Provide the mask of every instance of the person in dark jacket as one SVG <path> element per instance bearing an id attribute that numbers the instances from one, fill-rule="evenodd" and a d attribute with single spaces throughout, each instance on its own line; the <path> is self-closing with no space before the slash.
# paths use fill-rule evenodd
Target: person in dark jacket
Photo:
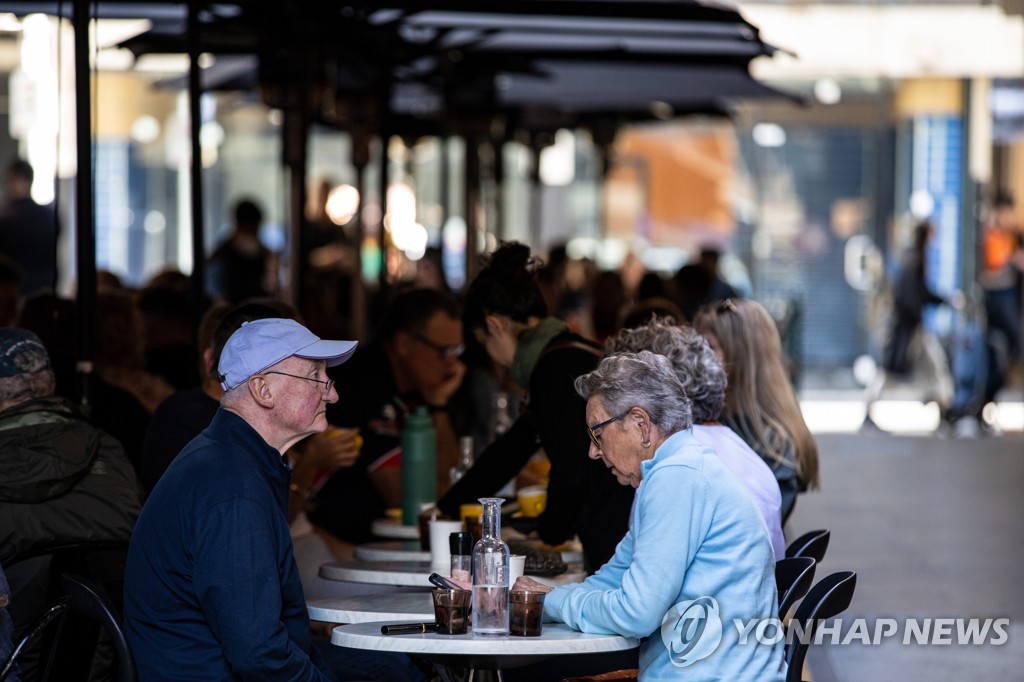
<path id="1" fill-rule="evenodd" d="M 325 405 L 338 399 L 332 383 L 325 378 L 325 365 L 342 363 L 354 351 L 355 342 L 323 341 L 294 321 L 269 317 L 243 325 L 227 342 L 218 364 L 225 393 L 211 425 L 183 450 L 154 488 L 142 512 L 129 549 L 125 583 L 125 630 L 142 679 L 219 680 L 237 678 L 329 680 L 333 678 L 312 646 L 305 604 L 288 530 L 287 503 L 290 472 L 283 455 L 296 441 L 326 429 Z"/>
<path id="2" fill-rule="evenodd" d="M 312 636 L 288 525 L 288 499 L 291 473 L 284 454 L 300 440 L 327 429 L 325 406 L 338 398 L 333 382 L 326 376 L 326 366 L 344 363 L 355 349 L 355 341 L 324 341 L 294 320 L 269 317 L 244 324 L 227 340 L 218 364 L 224 396 L 210 426 L 188 444 L 157 483 L 140 516 L 128 552 L 125 581 L 125 631 L 142 680 L 336 680 Z M 388 679 L 416 679 L 416 671 L 406 657 L 406 668 Z"/>
<path id="3" fill-rule="evenodd" d="M 237 202 L 234 213 L 234 228 L 230 236 L 213 251 L 208 262 L 208 290 L 211 295 L 236 304 L 247 298 L 270 296 L 277 289 L 276 267 L 277 257 L 259 240 L 259 231 L 262 221 L 262 212 L 253 200 L 244 199 Z"/>
<path id="4" fill-rule="evenodd" d="M 551 463 L 546 510 L 538 517 L 537 534 L 547 544 L 558 545 L 578 534 L 588 568 L 593 572 L 607 561 L 626 532 L 633 495 L 632 488 L 620 486 L 599 461 L 588 458 L 589 440 L 586 429 L 586 404 L 574 389 L 575 378 L 594 370 L 602 354 L 600 348 L 569 331 L 566 324 L 547 315 L 547 308 L 533 274 L 529 246 L 508 242 L 499 248 L 468 288 L 464 311 L 464 323 L 496 363 L 508 368 L 515 383 L 528 390 L 527 408 L 509 429 L 483 450 L 472 468 L 437 503 L 439 510 L 456 517 L 460 505 L 494 493 L 516 474 L 536 451 L 543 448 Z"/>
<path id="5" fill-rule="evenodd" d="M 48 599 L 47 578 L 53 549 L 76 544 L 127 544 L 141 505 L 141 492 L 134 472 L 118 441 L 88 423 L 72 403 L 54 395 L 55 380 L 47 351 L 36 335 L 22 328 L 0 328 L 0 472 L 0 558 L 12 590 L 11 614 L 15 637 L 20 637 L 42 612 Z M 22 669 L 26 679 L 33 679 L 30 665 Z"/>
<path id="6" fill-rule="evenodd" d="M 877 429 L 870 415 L 871 405 L 879 399 L 884 389 L 895 380 L 916 379 L 924 388 L 926 401 L 935 399 L 944 413 L 951 405 L 954 397 L 953 381 L 945 354 L 936 338 L 922 325 L 925 306 L 942 304 L 959 305 L 959 294 L 948 299 L 931 290 L 927 282 L 927 246 L 934 233 L 934 226 L 928 221 L 922 221 L 915 226 L 911 244 L 903 260 L 899 274 L 893 286 L 893 307 L 890 332 L 884 352 L 882 366 L 866 391 L 865 429 Z"/>
<path id="7" fill-rule="evenodd" d="M 915 226 L 912 244 L 903 262 L 893 290 L 893 320 L 891 336 L 884 360 L 884 367 L 887 372 L 902 375 L 909 374 L 912 368 L 913 359 L 910 353 L 911 342 L 921 325 L 925 306 L 945 303 L 946 299 L 929 288 L 926 279 L 926 248 L 934 232 L 931 222 L 924 221 Z"/>
<path id="8" fill-rule="evenodd" d="M 31 189 L 34 178 L 34 170 L 28 162 L 17 158 L 7 168 L 5 180 L 8 204 L 0 211 L 0 253 L 7 256 L 20 265 L 24 272 L 22 283 L 22 294 L 26 296 L 55 287 L 57 278 L 57 244 L 60 226 L 52 205 L 42 206 L 31 197 Z"/>

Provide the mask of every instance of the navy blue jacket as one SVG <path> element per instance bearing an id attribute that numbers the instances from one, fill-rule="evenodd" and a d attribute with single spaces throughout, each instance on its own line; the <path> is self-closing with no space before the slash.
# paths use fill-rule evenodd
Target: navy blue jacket
<path id="1" fill-rule="evenodd" d="M 220 408 L 209 427 L 187 445 L 159 481 L 145 505 L 133 533 L 126 566 L 124 609 L 126 633 L 142 680 L 233 680 L 317 681 L 334 679 L 311 646 L 308 616 L 287 522 L 287 497 L 291 471 L 277 450 L 271 447 L 241 417 Z"/>

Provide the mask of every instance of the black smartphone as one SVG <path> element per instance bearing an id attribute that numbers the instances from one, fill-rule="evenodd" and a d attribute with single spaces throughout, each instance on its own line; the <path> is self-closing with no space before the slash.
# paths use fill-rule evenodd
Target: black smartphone
<path id="1" fill-rule="evenodd" d="M 429 581 L 434 585 L 442 589 L 450 589 L 459 590 L 464 589 L 444 576 L 437 573 L 432 573 L 429 577 Z"/>

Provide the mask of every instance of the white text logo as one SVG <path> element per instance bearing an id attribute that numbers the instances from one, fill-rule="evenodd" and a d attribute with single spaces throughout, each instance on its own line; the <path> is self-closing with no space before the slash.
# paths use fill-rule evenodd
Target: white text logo
<path id="1" fill-rule="evenodd" d="M 664 616 L 661 628 L 661 637 L 669 653 L 672 664 L 678 667 L 686 667 L 711 655 L 721 642 L 723 629 L 717 601 L 711 597 L 701 597 L 695 600 L 680 602 L 672 607 Z"/>

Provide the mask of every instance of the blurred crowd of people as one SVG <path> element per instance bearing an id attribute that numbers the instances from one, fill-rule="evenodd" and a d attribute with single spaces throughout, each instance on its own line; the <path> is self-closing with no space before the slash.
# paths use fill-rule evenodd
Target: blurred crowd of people
<path id="1" fill-rule="evenodd" d="M 738 297 L 716 274 L 713 253 L 669 279 L 648 272 L 632 280 L 617 273 L 598 273 L 589 263 L 569 260 L 559 250 L 544 264 L 525 244 L 507 243 L 489 256 L 462 296 L 442 288 L 397 286 L 380 312 L 374 334 L 345 365 L 330 370 L 328 428 L 288 445 L 286 454 L 291 467 L 287 520 L 305 596 L 331 592 L 315 570 L 325 560 L 352 558 L 355 544 L 371 539 L 371 522 L 401 503 L 401 435 L 406 415 L 420 405 L 429 411 L 437 439 L 437 506 L 442 514 L 454 515 L 461 503 L 494 493 L 517 476 L 537 476 L 529 464 L 542 456 L 549 504 L 530 531 L 552 547 L 578 536 L 590 573 L 609 562 L 626 533 L 639 473 L 627 475 L 604 461 L 598 431 L 605 437 L 629 424 L 588 426 L 590 416 L 576 380 L 595 371 L 604 356 L 653 351 L 674 357 L 673 381 L 694 405 L 701 446 L 717 449 L 750 496 L 755 527 L 763 527 L 767 557 L 781 556 L 783 525 L 801 491 L 817 484 L 817 450 L 799 411 L 774 322 L 762 305 Z M 232 336 L 248 322 L 266 319 L 304 320 L 302 310 L 267 295 L 265 265 L 237 268 L 229 280 L 240 301 L 220 292 L 196 326 L 189 308 L 188 278 L 177 272 L 163 272 L 139 290 L 130 290 L 108 272 L 99 278 L 95 364 L 87 404 L 77 405 L 73 303 L 44 291 L 20 300 L 9 324 L 12 380 L 43 374 L 51 379 L 0 404 L 0 427 L 28 404 L 86 424 L 110 444 L 106 451 L 130 472 L 106 498 L 134 519 L 142 500 L 155 494 L 188 443 L 215 423 L 231 384 L 225 377 L 223 354 Z M 453 486 L 446 473 L 458 463 L 458 435 L 486 434 L 473 467 Z M 22 556 L 8 552 L 0 560 L 7 566 L 14 601 L 25 589 Z M 258 212 L 240 203 L 233 240 L 249 240 Z M 494 395 L 501 390 L 518 404 L 500 430 L 494 426 Z M 14 611 L 15 635 L 31 624 L 30 611 Z M 57 502 L 43 494 L 31 502 L 42 509 Z M 648 443 L 634 453 L 641 461 L 656 450 Z M 31 347 L 32 366 L 13 355 Z M 260 259 L 266 254 L 242 245 L 241 251 Z M 5 537 L 23 535 L 23 528 L 5 528 Z M 50 532 L 43 528 L 38 541 L 45 547 Z M 670 434 L 653 421 L 654 433 Z"/>
<path id="2" fill-rule="evenodd" d="M 452 292 L 438 266 L 373 297 L 365 294 L 351 237 L 321 221 L 303 249 L 302 261 L 311 267 L 300 283 L 297 307 L 279 300 L 277 256 L 259 242 L 260 207 L 249 198 L 236 203 L 232 234 L 211 254 L 203 316 L 192 309 L 189 277 L 177 271 L 161 272 L 136 291 L 105 271 L 98 278 L 95 353 L 85 392 L 76 352 L 75 304 L 54 294 L 55 271 L 35 272 L 3 239 L 7 224 L 0 222 L 0 276 L 0 433 L 18 447 L 3 445 L 3 467 L 22 476 L 0 487 L 0 507 L 11 504 L 44 524 L 2 522 L 0 563 L 7 571 L 15 636 L 24 632 L 45 601 L 46 585 L 31 585 L 47 546 L 96 541 L 125 544 L 146 497 L 178 507 L 184 498 L 166 487 L 181 484 L 180 452 L 202 450 L 201 438 L 229 438 L 239 427 L 222 417 L 227 404 L 243 416 L 281 409 L 287 424 L 302 416 L 271 398 L 267 373 L 310 382 L 306 405 L 323 427 L 284 429 L 280 449 L 287 462 L 286 542 L 275 536 L 276 551 L 295 560 L 297 573 L 281 583 L 312 598 L 338 589 L 316 575 L 323 561 L 353 558 L 355 545 L 372 539 L 371 523 L 401 503 L 402 433 L 407 415 L 422 407 L 430 416 L 436 439 L 436 509 L 424 511 L 456 517 L 461 504 L 499 492 L 511 480 L 536 483 L 538 457 L 549 502 L 529 532 L 552 547 L 578 536 L 590 574 L 606 565 L 619 582 L 604 589 L 660 599 L 685 597 L 693 575 L 673 569 L 668 589 L 624 580 L 635 562 L 693 561 L 765 618 L 774 607 L 766 576 L 784 551 L 783 528 L 801 493 L 819 484 L 817 445 L 802 417 L 777 323 L 760 303 L 742 296 L 719 274 L 719 250 L 710 247 L 670 276 L 645 271 L 632 259 L 619 271 L 604 271 L 555 247 L 542 261 L 527 245 L 507 242 L 486 257 L 463 293 Z M 986 352 L 965 372 L 983 389 L 961 400 L 945 359 L 921 332 L 925 305 L 963 302 L 938 296 L 927 287 L 925 250 L 933 228 L 919 225 L 895 286 L 892 335 L 883 360 L 886 374 L 903 375 L 922 357 L 932 365 L 934 390 L 948 414 L 965 413 L 993 397 L 1020 354 L 1022 243 L 1010 200 L 1003 196 L 982 238 Z M 236 340 L 261 324 L 322 338 L 354 337 L 364 312 L 374 331 L 352 356 L 296 374 L 293 351 L 235 381 L 228 374 L 241 360 Z M 664 486 L 639 493 L 645 476 L 675 466 L 731 472 L 726 486 L 718 473 L 674 483 L 700 487 L 718 513 L 704 518 L 700 504 L 688 503 L 692 524 L 665 524 L 672 499 Z M 347 660 L 332 666 L 356 680 L 371 667 L 385 678 L 412 679 L 406 661 Z M 459 464 L 458 438 L 476 437 L 476 463 L 455 482 L 447 474 Z M 571 596 L 552 598 L 566 623 L 584 622 Z M 679 551 L 647 553 L 653 536 L 676 532 Z M 79 453 L 76 469 L 61 469 L 52 454 L 72 442 Z M 32 463 L 46 459 L 57 471 L 43 486 Z M 755 662 L 761 672 L 779 673 L 778 651 Z M 655 652 L 641 655 L 640 669 L 665 664 Z M 639 634 L 654 615 L 642 611 L 631 621 Z M 516 409 L 496 411 L 498 395 L 511 396 Z M 260 376 L 247 401 L 235 389 Z M 29 171 L 15 165 L 8 181 L 22 182 Z M 80 519 L 89 532 L 63 522 L 68 514 Z M 290 614 L 287 627 L 303 626 L 304 617 Z M 116 476 L 95 479 L 96 465 Z M 741 554 L 745 573 L 729 562 Z M 739 673 L 734 660 L 720 669 Z"/>
<path id="3" fill-rule="evenodd" d="M 871 407 L 888 387 L 909 384 L 919 388 L 923 402 L 936 402 L 942 415 L 941 427 L 962 436 L 998 429 L 983 413 L 1005 386 L 1022 381 L 1022 335 L 1024 331 L 1024 228 L 1016 215 L 1014 198 L 1002 190 L 995 195 L 986 222 L 982 225 L 977 245 L 978 276 L 976 285 L 966 292 L 955 290 L 945 296 L 933 290 L 929 273 L 929 249 L 936 229 L 928 219 L 915 225 L 891 286 L 887 287 L 889 319 L 879 370 L 867 387 L 865 428 L 877 429 L 870 415 Z M 940 338 L 924 324 L 926 309 L 944 305 L 952 310 L 952 323 L 946 338 Z"/>

